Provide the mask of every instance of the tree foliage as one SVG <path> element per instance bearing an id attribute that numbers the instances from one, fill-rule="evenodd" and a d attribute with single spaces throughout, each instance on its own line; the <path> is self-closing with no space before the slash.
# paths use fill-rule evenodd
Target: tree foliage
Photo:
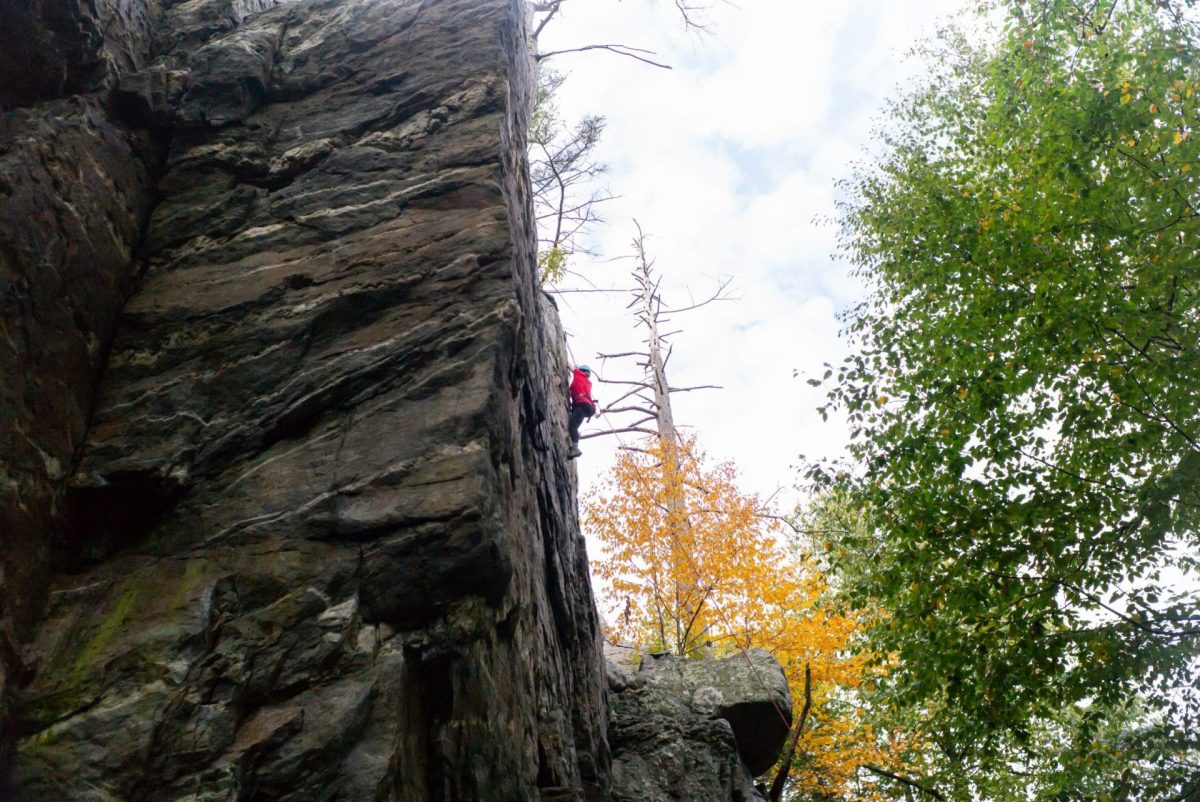
<path id="1" fill-rule="evenodd" d="M 934 63 L 927 86 L 896 104 L 883 138 L 885 154 L 844 184 L 843 251 L 872 290 L 871 298 L 846 316 L 854 355 L 826 373 L 832 404 L 847 411 L 853 430 L 853 467 L 815 466 L 810 474 L 819 487 L 848 487 L 851 508 L 868 519 L 829 539 L 829 555 L 852 599 L 890 612 L 872 619 L 873 648 L 896 659 L 879 698 L 935 747 L 922 770 L 960 799 L 1164 799 L 1197 777 L 1197 657 L 1200 652 L 1200 615 L 1195 580 L 1200 502 L 1200 286 L 1197 193 L 1200 67 L 1196 30 L 1186 8 L 1140 0 L 1011 2 L 1004 29 L 982 46 L 951 30 L 923 51 Z"/>
<path id="2" fill-rule="evenodd" d="M 605 557 L 594 563 L 596 574 L 608 584 L 613 638 L 686 655 L 728 654 L 756 646 L 770 652 L 785 666 L 794 700 L 803 700 L 805 667 L 812 668 L 814 710 L 802 735 L 792 778 L 792 799 L 821 799 L 845 794 L 863 763 L 890 763 L 888 744 L 864 722 L 854 698 L 869 658 L 848 649 L 858 630 L 857 619 L 826 604 L 826 583 L 812 561 L 781 546 L 778 521 L 759 498 L 737 489 L 735 467 L 728 462 L 709 467 L 692 439 L 672 447 L 661 439 L 641 449 L 622 451 L 609 480 L 585 499 L 584 524 L 604 544 Z"/>

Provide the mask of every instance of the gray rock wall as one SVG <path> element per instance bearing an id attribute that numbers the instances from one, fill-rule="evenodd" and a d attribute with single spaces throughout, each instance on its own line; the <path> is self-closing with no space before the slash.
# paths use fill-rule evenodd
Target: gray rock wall
<path id="1" fill-rule="evenodd" d="M 645 655 L 638 650 L 606 644 L 606 670 L 609 689 L 609 737 L 613 758 L 612 802 L 763 802 L 753 779 L 772 767 L 788 733 L 792 718 L 791 698 L 782 666 L 768 653 L 758 648 L 719 659 L 691 660 L 665 655 Z"/>
<path id="2" fill-rule="evenodd" d="M 123 73 L 140 69 L 153 54 L 154 35 L 162 13 L 162 0 L 0 0 L 0 68 L 0 104 L 6 107 L 26 105 L 39 101 L 99 91 L 111 87 Z"/>
<path id="3" fill-rule="evenodd" d="M 103 93 L 79 94 L 115 82 L 118 60 L 134 66 L 149 58 L 151 47 L 143 15 L 112 15 L 115 5 L 0 0 L 0 229 L 0 766 L 12 745 L 9 703 L 14 684 L 28 677 L 19 649 L 46 597 L 51 537 L 65 515 L 64 487 L 85 434 L 97 376 L 111 341 L 114 321 L 137 269 L 134 255 L 150 207 L 153 175 L 161 156 L 157 140 L 146 132 L 132 130 L 111 119 Z M 158 8 L 148 3 L 142 11 L 152 15 Z"/>
<path id="4" fill-rule="evenodd" d="M 566 800 L 607 798 L 608 763 L 598 631 L 565 451 L 562 334 L 536 287 L 523 145 L 532 79 L 519 0 L 308 0 L 280 6 L 252 0 L 190 0 L 87 3 L 48 24 L 41 3 L 20 18 L 84 66 L 1 88 L 7 105 L 0 167 L 0 202 L 11 203 L 4 233 L 4 370 L 26 381 L 0 400 L 8 458 L 3 466 L 5 542 L 5 741 L 15 749 L 5 797 L 20 800 Z"/>

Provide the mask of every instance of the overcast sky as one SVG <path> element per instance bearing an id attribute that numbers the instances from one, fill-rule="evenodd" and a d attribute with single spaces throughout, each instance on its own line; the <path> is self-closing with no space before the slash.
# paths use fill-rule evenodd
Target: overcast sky
<path id="1" fill-rule="evenodd" d="M 653 50 L 674 69 L 660 70 L 603 51 L 565 55 L 544 62 L 569 75 L 558 102 L 568 120 L 591 112 L 608 118 L 599 158 L 610 166 L 605 183 L 620 198 L 605 205 L 606 224 L 595 231 L 595 245 L 605 259 L 629 253 L 635 216 L 647 232 L 668 302 L 680 305 L 711 290 L 717 277 L 732 276 L 738 299 L 683 316 L 668 374 L 673 385 L 718 384 L 725 389 L 676 395 L 676 421 L 691 427 L 712 456 L 737 461 L 745 490 L 768 496 L 777 490 L 785 510 L 794 505 L 799 458 L 838 455 L 847 435 L 839 423 L 823 423 L 815 410 L 823 397 L 803 381 L 843 356 L 835 313 L 862 297 L 862 291 L 833 257 L 836 228 L 820 221 L 834 216 L 835 185 L 864 154 L 886 101 L 918 74 L 922 65 L 904 56 L 909 47 L 963 5 L 962 0 L 825 0 L 745 0 L 711 9 L 712 34 L 700 39 L 683 31 L 670 0 L 569 0 L 542 36 L 542 51 L 614 41 Z M 605 378 L 628 378 L 634 366 L 599 362 L 597 353 L 629 350 L 637 342 L 624 298 L 568 293 L 558 298 L 573 358 L 599 369 Z M 582 487 L 593 485 L 610 466 L 616 438 L 585 440 L 579 466 Z M 627 286 L 628 264 L 577 259 L 573 266 L 599 286 Z M 616 398 L 613 390 L 597 384 L 599 401 Z M 562 286 L 582 286 L 576 278 Z"/>

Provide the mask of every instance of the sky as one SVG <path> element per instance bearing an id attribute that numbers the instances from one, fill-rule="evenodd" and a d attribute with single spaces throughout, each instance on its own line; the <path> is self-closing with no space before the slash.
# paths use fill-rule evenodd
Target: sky
<path id="1" fill-rule="evenodd" d="M 843 454 L 847 427 L 817 414 L 824 393 L 805 382 L 845 356 L 836 314 L 865 295 L 835 254 L 835 187 L 871 149 L 871 134 L 890 99 L 920 76 L 921 64 L 905 54 L 918 39 L 930 35 L 965 3 L 961 0 L 825 0 L 738 0 L 737 4 L 713 4 L 708 35 L 686 33 L 670 0 L 568 0 L 541 35 L 541 52 L 594 44 L 619 43 L 651 50 L 673 69 L 656 68 L 605 51 L 565 54 L 542 62 L 569 76 L 558 94 L 559 109 L 568 121 L 593 113 L 608 120 L 597 158 L 609 166 L 603 182 L 618 198 L 603 204 L 605 223 L 594 230 L 591 242 L 598 258 L 576 257 L 563 287 L 628 287 L 629 262 L 611 260 L 630 253 L 635 218 L 645 231 L 668 305 L 683 306 L 710 293 L 720 278 L 731 277 L 735 299 L 680 316 L 668 373 L 672 386 L 715 384 L 723 388 L 674 395 L 675 422 L 691 428 L 712 458 L 737 462 L 743 491 L 774 497 L 785 513 L 800 502 L 798 467 L 803 460 Z M 564 293 L 557 298 L 574 362 L 592 365 L 606 379 L 638 378 L 639 369 L 627 361 L 600 361 L 598 354 L 631 350 L 639 341 L 623 295 Z M 584 491 L 606 476 L 619 440 L 610 436 L 585 440 L 577 466 Z M 618 393 L 598 382 L 594 393 L 602 404 Z M 584 427 L 584 433 L 620 424 L 601 417 Z"/>

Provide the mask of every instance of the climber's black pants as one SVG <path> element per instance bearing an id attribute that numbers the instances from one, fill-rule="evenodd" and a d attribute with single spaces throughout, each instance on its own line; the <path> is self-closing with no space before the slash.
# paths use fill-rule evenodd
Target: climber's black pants
<path id="1" fill-rule="evenodd" d="M 572 445 L 577 446 L 580 438 L 579 428 L 585 419 L 590 419 L 595 412 L 595 408 L 590 404 L 583 402 L 573 402 L 570 413 L 569 434 Z"/>

